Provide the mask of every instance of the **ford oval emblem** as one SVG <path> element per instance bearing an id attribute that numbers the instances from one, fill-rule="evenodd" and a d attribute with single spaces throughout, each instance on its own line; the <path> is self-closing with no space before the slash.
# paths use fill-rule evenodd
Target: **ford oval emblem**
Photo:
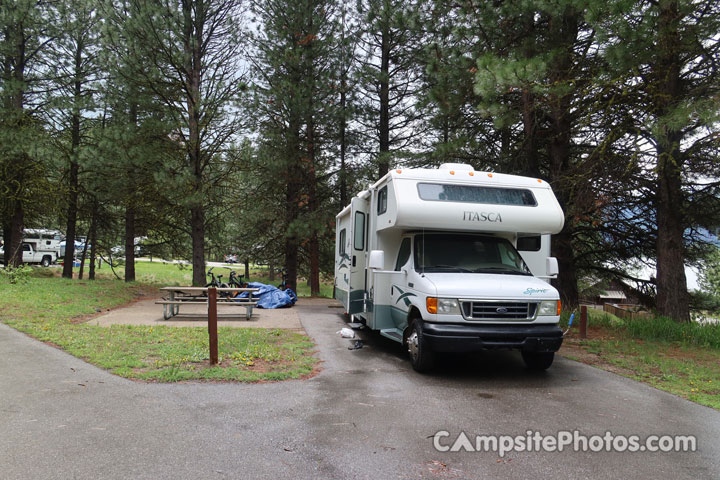
<path id="1" fill-rule="evenodd" d="M 496 313 L 503 314 L 504 314 L 508 313 L 508 309 L 504 307 L 501 307 L 496 309 Z"/>

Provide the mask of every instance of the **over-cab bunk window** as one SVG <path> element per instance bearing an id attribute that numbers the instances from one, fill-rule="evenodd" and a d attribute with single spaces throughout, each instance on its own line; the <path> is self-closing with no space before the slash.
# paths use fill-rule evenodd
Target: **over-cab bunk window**
<path id="1" fill-rule="evenodd" d="M 528 189 L 493 187 L 470 185 L 419 183 L 417 186 L 419 195 L 422 200 L 431 201 L 470 203 L 502 205 L 521 206 L 537 206 L 537 202 L 532 192 Z"/>

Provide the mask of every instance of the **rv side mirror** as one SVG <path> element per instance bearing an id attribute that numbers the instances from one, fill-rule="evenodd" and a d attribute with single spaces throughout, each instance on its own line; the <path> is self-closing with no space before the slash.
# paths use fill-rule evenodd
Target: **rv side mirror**
<path id="1" fill-rule="evenodd" d="M 559 270 L 557 258 L 553 257 L 548 257 L 546 260 L 546 274 L 549 276 L 553 277 L 559 274 Z"/>
<path id="2" fill-rule="evenodd" d="M 371 269 L 377 269 L 382 270 L 384 267 L 384 251 L 378 250 L 373 250 L 369 252 L 368 267 Z"/>

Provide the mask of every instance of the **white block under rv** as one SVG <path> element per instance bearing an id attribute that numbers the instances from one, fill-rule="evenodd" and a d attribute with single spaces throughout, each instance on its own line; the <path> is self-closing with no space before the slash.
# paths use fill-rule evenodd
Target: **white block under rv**
<path id="1" fill-rule="evenodd" d="M 564 223 L 564 215 L 548 183 L 539 179 L 477 171 L 465 164 L 446 164 L 437 169 L 394 169 L 364 192 L 360 192 L 336 217 L 336 240 L 334 296 L 343 303 L 347 313 L 382 335 L 406 345 L 414 368 L 419 371 L 430 370 L 436 353 L 508 348 L 520 350 L 528 368 L 548 369 L 562 342 L 559 293 L 548 282 L 558 273 L 557 259 L 550 257 L 550 235 L 560 232 Z"/>

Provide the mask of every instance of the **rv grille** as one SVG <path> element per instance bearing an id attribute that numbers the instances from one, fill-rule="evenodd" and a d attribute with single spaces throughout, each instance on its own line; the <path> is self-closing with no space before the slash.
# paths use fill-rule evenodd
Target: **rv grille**
<path id="1" fill-rule="evenodd" d="M 534 318 L 537 306 L 537 303 L 501 302 L 466 301 L 461 302 L 464 317 L 469 320 L 530 320 Z"/>

